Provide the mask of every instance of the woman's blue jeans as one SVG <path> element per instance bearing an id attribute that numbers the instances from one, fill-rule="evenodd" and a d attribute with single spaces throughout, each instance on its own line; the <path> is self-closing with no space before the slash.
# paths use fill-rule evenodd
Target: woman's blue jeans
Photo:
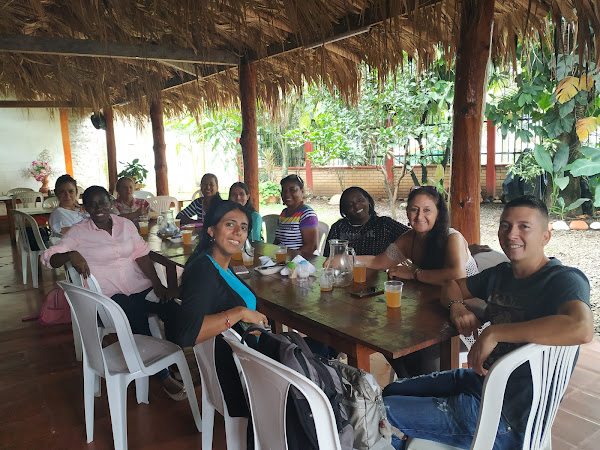
<path id="1" fill-rule="evenodd" d="M 470 448 L 477 423 L 484 378 L 470 369 L 456 369 L 397 381 L 387 386 L 383 391 L 384 401 L 389 422 L 408 436 L 430 440 L 462 448 Z M 522 437 L 501 418 L 493 450 L 513 449 L 522 447 Z M 401 440 L 394 436 L 391 444 L 397 449 L 403 449 L 406 441 Z"/>

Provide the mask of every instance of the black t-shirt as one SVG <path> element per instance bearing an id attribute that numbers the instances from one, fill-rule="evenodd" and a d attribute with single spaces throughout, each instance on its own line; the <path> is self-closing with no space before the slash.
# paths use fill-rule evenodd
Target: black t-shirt
<path id="1" fill-rule="evenodd" d="M 333 224 L 328 235 L 327 240 L 334 239 L 349 240 L 349 246 L 354 248 L 357 255 L 378 255 L 384 252 L 388 246 L 396 240 L 401 235 L 410 229 L 410 228 L 386 216 L 372 216 L 365 224 L 357 226 L 352 225 L 347 218 L 342 218 Z M 324 257 L 329 257 L 329 246 L 325 245 Z"/>
<path id="2" fill-rule="evenodd" d="M 524 322 L 556 314 L 562 305 L 570 301 L 578 300 L 590 305 L 590 288 L 588 279 L 579 269 L 563 266 L 556 258 L 551 258 L 549 262 L 537 272 L 527 278 L 521 279 L 514 278 L 511 263 L 502 263 L 467 279 L 467 288 L 472 295 L 485 300 L 487 304 L 486 312 L 492 324 L 500 324 Z M 531 405 L 531 378 L 529 365 L 525 364 L 513 372 L 509 380 L 506 391 L 503 412 L 509 423 L 523 433 Z M 488 370 L 497 359 L 524 344 L 518 344 L 499 342 L 483 365 Z"/>
<path id="3" fill-rule="evenodd" d="M 239 306 L 247 306 L 241 296 L 223 279 L 218 270 L 205 254 L 197 257 L 186 266 L 183 274 L 180 295 L 182 302 L 177 323 L 177 343 L 182 347 L 193 346 L 201 328 L 205 316 L 215 314 Z M 215 363 L 217 374 L 229 412 L 232 417 L 248 417 L 249 413 L 236 367 L 232 355 L 231 349 L 219 333 L 215 340 Z M 240 333 L 244 330 L 235 328 Z"/>

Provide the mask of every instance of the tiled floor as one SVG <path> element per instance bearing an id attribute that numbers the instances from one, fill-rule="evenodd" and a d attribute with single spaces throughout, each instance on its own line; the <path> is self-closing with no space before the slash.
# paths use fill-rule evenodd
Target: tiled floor
<path id="1" fill-rule="evenodd" d="M 96 401 L 94 442 L 86 445 L 82 395 L 82 380 L 80 364 L 75 360 L 70 324 L 43 328 L 32 322 L 21 322 L 21 318 L 38 312 L 42 298 L 63 275 L 44 268 L 41 272 L 40 288 L 32 289 L 31 279 L 27 285 L 22 284 L 20 262 L 15 248 L 9 245 L 7 234 L 0 235 L 0 449 L 76 448 L 103 449 L 112 448 L 112 435 L 106 395 Z M 553 446 L 555 450 L 600 449 L 600 343 L 596 342 L 582 347 L 578 363 L 553 428 Z M 160 385 L 151 380 L 148 406 L 136 404 L 133 388 L 128 391 L 128 432 L 129 448 L 159 449 L 164 448 L 176 449 L 201 448 L 201 434 L 196 431 L 188 402 L 172 402 L 160 389 Z M 372 355 L 373 371 L 382 385 L 387 385 L 390 367 L 380 355 Z M 223 420 L 217 413 L 213 449 L 225 449 Z M 190 366 L 197 377 L 197 370 L 192 356 Z M 201 391 L 198 385 L 195 392 L 200 402 Z"/>

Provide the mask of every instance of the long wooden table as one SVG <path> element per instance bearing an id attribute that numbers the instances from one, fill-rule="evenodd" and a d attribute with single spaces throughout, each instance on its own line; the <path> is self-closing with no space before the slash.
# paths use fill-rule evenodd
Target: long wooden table
<path id="1" fill-rule="evenodd" d="M 441 344 L 440 365 L 443 370 L 458 367 L 459 340 L 457 331 L 450 324 L 447 311 L 439 305 L 439 288 L 412 281 L 405 282 L 401 308 L 387 308 L 384 294 L 373 297 L 356 298 L 349 294 L 350 288 L 335 288 L 330 292 L 321 292 L 318 282 L 314 276 L 303 282 L 279 275 L 263 276 L 251 269 L 249 274 L 241 277 L 256 293 L 259 310 L 275 322 L 275 331 L 280 332 L 282 323 L 349 355 L 349 364 L 370 371 L 370 354 L 378 352 L 389 358 L 400 357 L 435 344 Z M 176 268 L 184 266 L 194 247 L 159 242 L 150 236 L 148 240 L 152 250 L 151 258 L 166 266 L 170 291 L 176 293 Z M 383 287 L 388 274 L 368 269 L 366 285 Z M 255 243 L 255 264 L 261 254 L 274 257 L 276 246 L 268 244 Z M 324 258 L 310 255 L 303 255 L 312 262 L 320 273 Z"/>

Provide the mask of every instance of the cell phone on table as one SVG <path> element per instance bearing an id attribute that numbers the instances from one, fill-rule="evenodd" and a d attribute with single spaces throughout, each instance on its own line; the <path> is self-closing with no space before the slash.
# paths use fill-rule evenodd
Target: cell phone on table
<path id="1" fill-rule="evenodd" d="M 385 293 L 384 292 L 383 290 L 375 286 L 371 286 L 369 287 L 364 287 L 363 289 L 356 291 L 351 291 L 350 293 L 352 296 L 360 298 L 369 296 L 373 296 L 381 294 Z"/>
<path id="2" fill-rule="evenodd" d="M 242 266 L 244 265 L 240 266 L 232 266 L 233 272 L 238 275 L 243 275 L 248 274 L 250 273 L 246 266 Z"/>

